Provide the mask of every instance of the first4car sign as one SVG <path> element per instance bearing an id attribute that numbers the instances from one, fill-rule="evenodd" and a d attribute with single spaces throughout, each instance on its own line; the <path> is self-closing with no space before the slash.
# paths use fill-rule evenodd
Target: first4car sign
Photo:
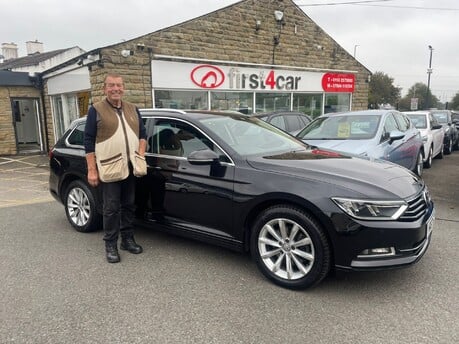
<path id="1" fill-rule="evenodd" d="M 353 92 L 355 80 L 354 74 L 312 72 L 299 70 L 289 70 L 273 69 L 205 64 L 199 64 L 153 60 L 152 65 L 153 76 L 152 80 L 153 88 L 184 89 L 200 89 L 226 91 L 262 91 L 266 92 L 273 91 L 326 92 Z"/>

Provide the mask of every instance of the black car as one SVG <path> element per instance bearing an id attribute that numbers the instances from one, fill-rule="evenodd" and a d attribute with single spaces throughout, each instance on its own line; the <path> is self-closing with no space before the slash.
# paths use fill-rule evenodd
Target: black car
<path id="1" fill-rule="evenodd" d="M 436 118 L 437 122 L 443 126 L 445 134 L 444 139 L 444 154 L 450 154 L 455 149 L 459 149 L 459 132 L 456 125 L 453 121 L 452 114 L 450 110 L 432 110 L 432 115 Z"/>
<path id="2" fill-rule="evenodd" d="M 289 111 L 278 111 L 274 112 L 258 113 L 251 115 L 263 120 L 293 135 L 295 135 L 302 129 L 312 121 L 311 117 L 301 112 Z"/>
<path id="3" fill-rule="evenodd" d="M 141 110 L 149 136 L 147 153 L 148 175 L 137 180 L 137 224 L 212 243 L 240 251 L 250 251 L 261 272 L 277 284 L 289 288 L 305 288 L 320 282 L 332 269 L 351 270 L 371 270 L 407 266 L 419 260 L 429 246 L 434 217 L 434 205 L 423 181 L 407 169 L 382 161 L 375 162 L 311 148 L 283 131 L 253 117 L 228 113 L 147 109 Z M 63 203 L 68 220 L 75 229 L 82 232 L 97 230 L 101 225 L 99 188 L 90 188 L 86 181 L 86 168 L 83 138 L 85 118 L 75 121 L 50 152 L 50 192 L 59 201 Z"/>

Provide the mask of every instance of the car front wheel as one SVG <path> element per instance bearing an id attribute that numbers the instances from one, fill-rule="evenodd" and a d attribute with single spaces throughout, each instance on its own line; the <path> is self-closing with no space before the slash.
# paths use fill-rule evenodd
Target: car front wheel
<path id="1" fill-rule="evenodd" d="M 453 143 L 452 138 L 450 138 L 448 143 L 447 144 L 445 148 L 445 154 L 448 155 L 452 153 L 453 149 Z"/>
<path id="2" fill-rule="evenodd" d="M 94 197 L 88 186 L 82 181 L 77 180 L 70 183 L 67 189 L 65 196 L 64 204 L 67 218 L 71 225 L 79 232 L 89 232 L 97 230 L 101 223 L 101 216 L 97 212 Z"/>
<path id="3" fill-rule="evenodd" d="M 280 286 L 293 289 L 302 289 L 310 287 L 320 282 L 329 273 L 331 261 L 331 250 L 327 239 L 321 226 L 311 217 L 303 211 L 297 208 L 285 205 L 279 205 L 267 209 L 259 215 L 252 228 L 251 243 L 251 253 L 258 267 L 265 276 Z"/>
<path id="4" fill-rule="evenodd" d="M 423 156 L 422 152 L 419 152 L 417 157 L 415 169 L 414 170 L 415 174 L 421 177 L 423 172 Z"/>

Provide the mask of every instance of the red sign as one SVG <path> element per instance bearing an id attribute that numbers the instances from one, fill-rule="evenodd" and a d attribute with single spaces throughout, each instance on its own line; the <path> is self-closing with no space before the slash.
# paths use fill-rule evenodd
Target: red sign
<path id="1" fill-rule="evenodd" d="M 196 67 L 191 71 L 190 76 L 193 83 L 200 87 L 205 88 L 216 88 L 223 84 L 225 80 L 225 75 L 221 69 L 217 67 L 210 65 L 201 65 Z"/>
<path id="2" fill-rule="evenodd" d="M 333 73 L 325 73 L 322 78 L 322 87 L 325 92 L 346 92 L 350 93 L 354 92 L 355 80 L 355 74 Z"/>

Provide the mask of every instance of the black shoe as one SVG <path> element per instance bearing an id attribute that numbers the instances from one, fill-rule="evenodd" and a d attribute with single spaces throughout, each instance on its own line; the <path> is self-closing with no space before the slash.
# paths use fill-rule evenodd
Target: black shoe
<path id="1" fill-rule="evenodd" d="M 129 251 L 131 253 L 135 254 L 139 254 L 143 252 L 143 248 L 135 242 L 134 238 L 132 237 L 125 237 L 127 238 L 122 238 L 121 242 L 120 249 Z"/>
<path id="2" fill-rule="evenodd" d="M 117 247 L 116 243 L 106 242 L 106 258 L 109 263 L 115 263 L 120 262 L 120 258 Z"/>

